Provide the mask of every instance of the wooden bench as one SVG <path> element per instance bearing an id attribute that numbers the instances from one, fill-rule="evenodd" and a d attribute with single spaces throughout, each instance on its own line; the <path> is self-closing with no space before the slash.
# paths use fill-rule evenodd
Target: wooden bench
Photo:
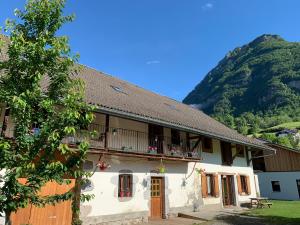
<path id="1" fill-rule="evenodd" d="M 250 202 L 252 209 L 255 205 L 257 208 L 261 208 L 265 207 L 272 208 L 270 207 L 274 204 L 270 202 L 268 198 L 260 197 L 256 197 L 258 198 L 250 198 L 251 200 L 251 204 Z"/>
<path id="2" fill-rule="evenodd" d="M 272 208 L 270 207 L 274 204 L 270 202 L 263 202 L 261 203 L 260 203 L 262 207 L 264 206 L 268 206 L 268 208 Z"/>

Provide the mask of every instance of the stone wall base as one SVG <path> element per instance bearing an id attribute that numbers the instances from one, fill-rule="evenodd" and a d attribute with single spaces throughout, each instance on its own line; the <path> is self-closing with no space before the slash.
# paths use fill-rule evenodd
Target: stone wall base
<path id="1" fill-rule="evenodd" d="M 126 213 L 120 214 L 108 215 L 100 216 L 86 217 L 82 217 L 81 220 L 83 221 L 83 225 L 131 225 L 138 224 L 144 222 L 148 222 L 148 213 L 147 211 L 144 211 L 140 212 Z"/>

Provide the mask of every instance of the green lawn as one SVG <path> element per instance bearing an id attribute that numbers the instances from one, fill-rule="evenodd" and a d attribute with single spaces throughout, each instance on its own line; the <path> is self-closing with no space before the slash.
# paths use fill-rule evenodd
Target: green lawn
<path id="1" fill-rule="evenodd" d="M 266 220 L 272 224 L 282 224 L 286 225 L 290 224 L 295 225 L 299 225 L 300 223 L 300 201 L 278 201 L 272 200 L 273 205 L 269 208 L 257 209 L 253 209 L 247 212 L 246 214 L 252 216 L 265 218 Z"/>

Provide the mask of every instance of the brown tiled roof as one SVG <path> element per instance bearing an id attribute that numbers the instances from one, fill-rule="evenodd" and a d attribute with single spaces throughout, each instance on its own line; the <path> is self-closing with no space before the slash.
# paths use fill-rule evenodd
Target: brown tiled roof
<path id="1" fill-rule="evenodd" d="M 98 106 L 100 111 L 104 111 L 132 118 L 171 126 L 214 137 L 221 139 L 244 144 L 259 148 L 270 149 L 270 148 L 257 139 L 246 137 L 220 123 L 197 109 L 172 99 L 146 90 L 137 86 L 89 68 L 84 67 L 78 76 L 84 78 L 86 85 L 86 101 L 90 103 Z"/>
<path id="2" fill-rule="evenodd" d="M 246 137 L 218 122 L 202 112 L 196 109 L 167 97 L 162 96 L 146 90 L 137 86 L 87 67 L 83 67 L 79 74 L 74 75 L 81 78 L 86 82 L 86 100 L 87 102 L 98 106 L 99 111 L 127 117 L 133 119 L 145 121 L 159 124 L 213 137 L 258 148 L 272 150 L 272 149 L 258 140 Z"/>

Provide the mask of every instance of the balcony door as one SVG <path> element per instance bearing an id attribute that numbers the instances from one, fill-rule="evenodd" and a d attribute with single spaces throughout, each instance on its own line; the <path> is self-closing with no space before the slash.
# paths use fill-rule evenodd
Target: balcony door
<path id="1" fill-rule="evenodd" d="M 149 146 L 154 147 L 156 150 L 158 154 L 163 154 L 163 142 L 164 138 L 163 137 L 163 127 L 161 126 L 150 124 L 149 125 Z"/>
<path id="2" fill-rule="evenodd" d="M 232 154 L 231 143 L 222 141 L 221 144 L 221 152 L 222 160 L 222 164 L 225 165 L 231 166 L 233 162 L 233 158 Z"/>

